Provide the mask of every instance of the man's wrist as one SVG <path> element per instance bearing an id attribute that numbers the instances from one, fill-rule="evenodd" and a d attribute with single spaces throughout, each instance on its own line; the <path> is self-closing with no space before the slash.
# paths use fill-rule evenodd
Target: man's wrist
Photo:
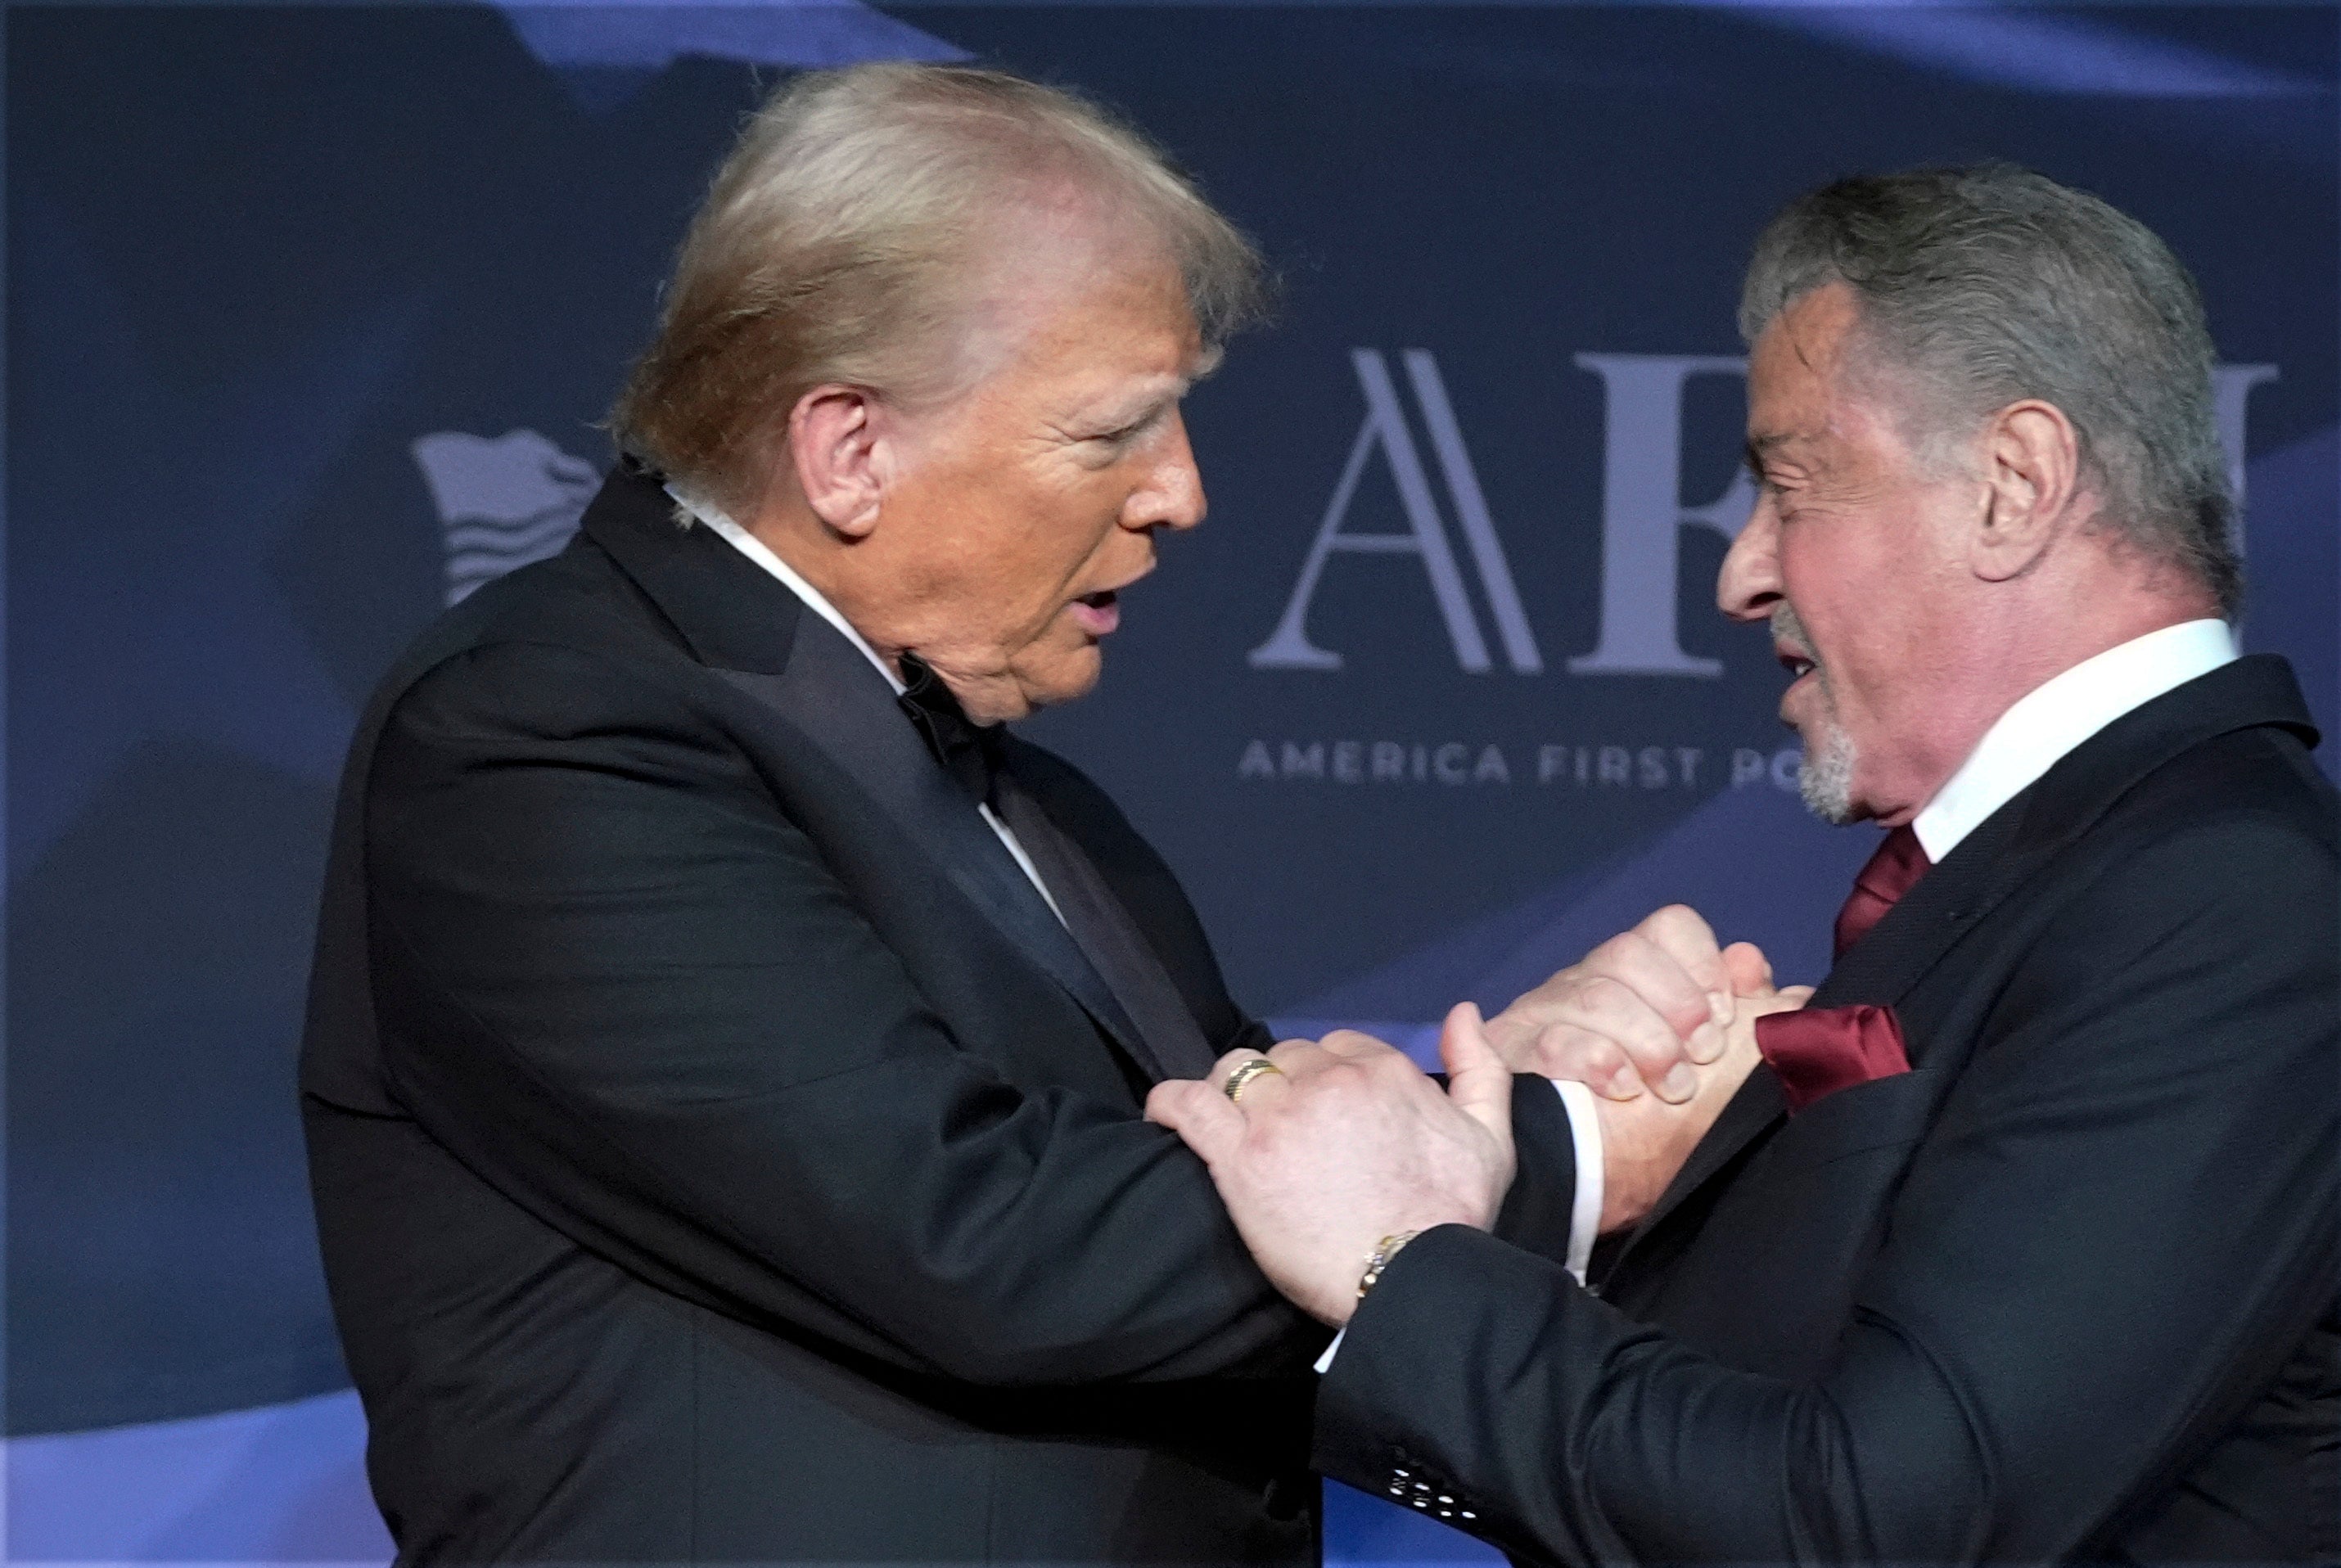
<path id="1" fill-rule="evenodd" d="M 1421 1233 L 1419 1229 L 1409 1229 L 1387 1235 L 1380 1239 L 1368 1257 L 1356 1287 L 1356 1298 L 1362 1301 L 1380 1281 L 1387 1268 L 1403 1248 Z"/>

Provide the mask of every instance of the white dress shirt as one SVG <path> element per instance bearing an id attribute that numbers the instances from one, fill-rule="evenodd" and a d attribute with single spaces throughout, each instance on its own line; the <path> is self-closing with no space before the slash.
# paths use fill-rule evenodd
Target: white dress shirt
<path id="1" fill-rule="evenodd" d="M 2238 658 L 2234 630 L 2223 620 L 2203 619 L 2166 627 L 2117 646 L 2055 676 L 2013 704 L 1987 730 L 1964 762 L 1918 812 L 1911 825 L 1931 864 L 1942 861 L 1970 832 L 2098 731 L 2137 708 Z M 1582 1285 L 1602 1200 L 1602 1144 L 1592 1092 L 1581 1085 L 1556 1080 L 1570 1118 L 1578 1175 L 1567 1263 Z M 1328 1370 L 1340 1344 L 1339 1335 L 1318 1363 L 1319 1372 Z"/>
<path id="2" fill-rule="evenodd" d="M 2239 657 L 2233 631 L 2224 620 L 2205 619 L 2168 626 L 2107 650 L 2054 677 L 2016 702 L 1991 727 L 1960 767 L 1918 814 L 1911 826 L 1930 863 L 1939 863 L 1976 828 L 2097 732 L 2140 706 Z"/>
<path id="3" fill-rule="evenodd" d="M 686 497 L 670 485 L 667 491 L 682 508 L 788 588 L 801 600 L 844 636 L 878 670 L 899 697 L 907 690 L 897 673 L 819 590 L 754 536 L 713 505 Z M 1011 829 L 985 803 L 975 802 L 975 809 L 1062 924 L 1062 913 L 1030 857 Z"/>

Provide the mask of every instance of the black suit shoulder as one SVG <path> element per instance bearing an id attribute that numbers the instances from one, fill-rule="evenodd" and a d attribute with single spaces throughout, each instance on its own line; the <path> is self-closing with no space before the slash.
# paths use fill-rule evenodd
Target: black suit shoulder
<path id="1" fill-rule="evenodd" d="M 2128 841 L 2207 830 L 2230 830 L 2265 842 L 2271 850 L 2286 844 L 2327 865 L 2341 858 L 2341 799 L 2297 735 L 2276 727 L 2259 726 L 2219 735 L 2188 749 L 2150 772 L 2108 813 L 2106 828 Z"/>
<path id="2" fill-rule="evenodd" d="M 686 638 L 594 541 L 580 535 L 559 555 L 524 566 L 484 585 L 424 629 L 396 660 L 377 689 L 377 698 L 395 697 L 431 669 L 465 651 L 508 645 L 562 648 L 645 669 L 663 669 L 679 677 L 699 667 Z M 774 608 L 793 630 L 792 601 Z"/>

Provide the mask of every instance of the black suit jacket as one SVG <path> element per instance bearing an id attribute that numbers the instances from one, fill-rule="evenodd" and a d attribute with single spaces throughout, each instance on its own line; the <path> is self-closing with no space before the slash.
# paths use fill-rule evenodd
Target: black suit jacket
<path id="1" fill-rule="evenodd" d="M 1311 1360 L 1326 1339 L 1256 1273 L 1196 1159 L 1139 1114 L 1151 1081 L 1209 1061 L 1162 1062 L 852 645 L 724 541 L 678 524 L 654 475 L 621 471 L 564 554 L 485 588 L 436 624 L 380 688 L 353 747 L 331 863 L 301 1078 L 315 1199 L 334 1310 L 372 1427 L 368 1470 L 404 1563 L 462 1559 L 1312 1562 L 1317 1492 L 1304 1467 Z M 1100 874 L 1155 953 L 1212 1052 L 1268 1040 L 1229 998 L 1196 918 L 1168 869 L 1086 779 L 1039 749 L 1010 741 L 1007 768 Z M 1508 1209 L 1512 1233 L 1551 1252 L 1565 1245 L 1569 1138 L 1558 1106 L 1528 1099 L 1520 1127 L 1555 1176 Z"/>
<path id="2" fill-rule="evenodd" d="M 2203 677 L 2133 712 L 2087 741 L 1963 841 L 1836 967 L 1815 1004 L 1891 1004 L 1907 1031 L 1913 1071 L 1841 1091 L 1788 1117 L 1770 1072 L 1759 1067 L 1594 1294 L 1494 1238 L 1450 1227 L 1404 1251 L 1354 1321 L 1319 1402 L 1315 1462 L 1327 1473 L 1453 1520 L 1534 1561 L 2331 1561 L 2341 1540 L 2341 1342 L 2335 1320 L 2341 1082 L 2335 793 L 2306 755 L 2315 735 L 2283 661 L 2255 656 Z"/>

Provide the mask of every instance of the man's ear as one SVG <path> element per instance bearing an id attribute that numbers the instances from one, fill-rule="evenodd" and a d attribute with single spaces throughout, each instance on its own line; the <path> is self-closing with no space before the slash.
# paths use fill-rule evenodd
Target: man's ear
<path id="1" fill-rule="evenodd" d="M 833 531 L 848 540 L 865 537 L 877 524 L 882 498 L 882 456 L 880 450 L 885 410 L 867 389 L 826 383 L 803 393 L 792 410 L 789 423 L 789 450 L 799 486 L 812 510 Z"/>
<path id="2" fill-rule="evenodd" d="M 2071 512 L 2078 490 L 2078 440 L 2067 417 L 2055 405 L 2037 399 L 2009 404 L 1990 417 L 1983 434 L 1984 511 L 1971 541 L 1970 561 L 1977 575 L 1991 581 L 2007 581 L 2027 571 L 2047 550 Z"/>

